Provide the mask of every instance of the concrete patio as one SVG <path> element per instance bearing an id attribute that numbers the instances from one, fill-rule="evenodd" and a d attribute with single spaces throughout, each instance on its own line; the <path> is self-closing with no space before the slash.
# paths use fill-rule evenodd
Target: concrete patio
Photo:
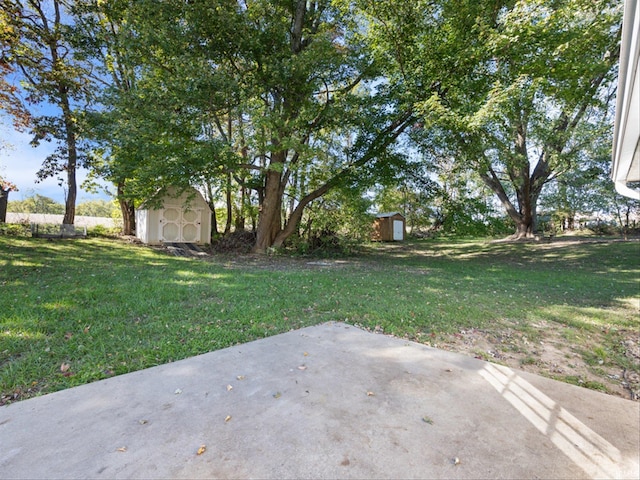
<path id="1" fill-rule="evenodd" d="M 639 478 L 640 404 L 404 340 L 371 333 L 340 323 L 328 323 L 12 404 L 0 408 L 0 478 L 278 478 Z"/>

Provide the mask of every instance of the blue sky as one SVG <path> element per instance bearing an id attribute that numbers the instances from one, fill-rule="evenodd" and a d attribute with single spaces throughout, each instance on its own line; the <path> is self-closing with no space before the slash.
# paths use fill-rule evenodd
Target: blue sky
<path id="1" fill-rule="evenodd" d="M 65 197 L 65 186 L 60 186 L 57 178 L 50 178 L 36 184 L 36 173 L 41 166 L 43 161 L 55 148 L 55 144 L 46 142 L 36 148 L 30 145 L 31 136 L 26 132 L 16 132 L 7 118 L 0 118 L 0 176 L 13 183 L 18 187 L 18 191 L 10 193 L 9 200 L 20 200 L 38 194 L 51 198 L 60 203 L 64 203 Z M 110 198 L 106 193 L 92 194 L 81 189 L 80 185 L 88 173 L 83 169 L 79 169 L 77 173 L 78 187 L 77 204 L 90 200 Z"/>

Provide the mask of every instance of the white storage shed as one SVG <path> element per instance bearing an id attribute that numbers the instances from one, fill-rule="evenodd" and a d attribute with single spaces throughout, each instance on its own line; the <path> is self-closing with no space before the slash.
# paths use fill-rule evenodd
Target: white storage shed
<path id="1" fill-rule="evenodd" d="M 193 188 L 189 188 L 180 194 L 177 188 L 169 187 L 162 195 L 158 202 L 160 206 L 156 207 L 143 206 L 136 210 L 136 237 L 146 244 L 181 243 L 205 244 L 210 243 L 211 229 L 211 210 L 200 192 Z"/>

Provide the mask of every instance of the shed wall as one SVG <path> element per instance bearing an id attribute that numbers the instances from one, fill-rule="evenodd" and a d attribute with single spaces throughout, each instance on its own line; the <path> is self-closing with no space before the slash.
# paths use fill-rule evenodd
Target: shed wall
<path id="1" fill-rule="evenodd" d="M 150 244 L 159 244 L 163 242 L 163 229 L 166 225 L 166 221 L 164 215 L 165 210 L 170 208 L 179 211 L 181 216 L 187 211 L 199 211 L 199 235 L 197 239 L 194 243 L 203 244 L 210 242 L 211 224 L 211 211 L 207 203 L 199 192 L 194 189 L 185 191 L 180 196 L 175 197 L 175 189 L 169 189 L 167 193 L 161 200 L 162 207 L 157 209 L 153 208 L 145 208 L 136 210 L 136 235 L 143 243 Z"/>
<path id="2" fill-rule="evenodd" d="M 148 221 L 148 210 L 141 210 L 139 209 L 135 211 L 135 216 L 136 226 L 135 230 L 137 238 L 144 243 L 148 243 L 148 232 L 149 228 Z"/>
<path id="3" fill-rule="evenodd" d="M 394 241 L 394 221 L 402 221 L 402 241 L 406 236 L 405 232 L 406 226 L 404 217 L 400 214 L 395 214 L 391 216 L 381 217 L 376 218 L 374 224 L 374 232 L 372 236 L 372 240 L 385 241 Z"/>

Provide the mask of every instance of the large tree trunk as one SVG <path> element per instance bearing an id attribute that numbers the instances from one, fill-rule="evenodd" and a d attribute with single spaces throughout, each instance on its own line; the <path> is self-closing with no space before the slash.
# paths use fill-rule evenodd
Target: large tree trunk
<path id="1" fill-rule="evenodd" d="M 6 217 L 8 202 L 8 196 L 11 189 L 4 189 L 0 186 L 0 223 L 6 223 Z"/>
<path id="2" fill-rule="evenodd" d="M 480 175 L 485 184 L 494 192 L 499 199 L 509 217 L 515 224 L 516 230 L 512 238 L 517 239 L 534 237 L 537 203 L 537 195 L 531 195 L 531 189 L 529 188 L 518 190 L 517 194 L 519 205 L 517 209 L 509 198 L 503 186 L 494 170 L 490 167 L 487 172 L 482 172 Z M 529 184 L 530 180 L 527 175 L 522 184 Z"/>
<path id="3" fill-rule="evenodd" d="M 225 187 L 226 211 L 226 220 L 224 232 L 225 235 L 229 234 L 231 230 L 232 220 L 232 202 L 231 179 L 231 173 L 228 171 L 227 175 Z"/>
<path id="4" fill-rule="evenodd" d="M 235 221 L 234 223 L 236 231 L 240 231 L 245 230 L 246 222 L 245 214 L 246 208 L 245 210 L 246 198 L 246 187 L 243 185 L 241 185 L 240 192 L 240 205 L 236 210 Z"/>
<path id="5" fill-rule="evenodd" d="M 75 220 L 75 214 L 77 191 L 76 173 L 78 156 L 77 151 L 77 141 L 76 124 L 72 110 L 69 95 L 69 88 L 63 76 L 57 79 L 56 89 L 59 96 L 59 101 L 58 105 L 62 111 L 62 118 L 64 125 L 67 160 L 65 168 L 67 175 L 67 185 L 68 189 L 65 202 L 65 213 L 63 219 L 63 231 L 71 230 Z M 52 32 L 40 10 L 44 28 L 47 33 L 53 33 L 47 41 L 50 52 L 52 64 L 52 72 L 55 76 L 63 74 L 59 67 L 64 64 L 59 53 L 58 49 L 67 50 L 59 44 L 59 39 L 57 32 L 61 24 L 61 2 L 54 0 L 53 5 L 55 16 Z"/>
<path id="6" fill-rule="evenodd" d="M 279 167 L 275 169 L 269 169 L 266 173 L 266 181 L 263 201 L 260 207 L 260 210 L 256 235 L 256 243 L 253 249 L 253 253 L 266 253 L 267 249 L 273 246 L 274 241 L 281 229 L 282 185 L 282 174 Z M 275 155 L 284 158 L 286 152 L 281 152 Z M 282 161 L 276 160 L 277 164 L 282 165 Z"/>
<path id="7" fill-rule="evenodd" d="M 123 200 L 119 201 L 119 202 L 123 220 L 123 235 L 135 235 L 136 226 L 135 219 L 135 209 L 134 205 L 130 202 Z"/>
<path id="8" fill-rule="evenodd" d="M 530 218 L 525 220 L 525 217 L 520 217 L 516 222 L 516 231 L 512 238 L 517 239 L 531 238 L 534 237 L 534 225 Z"/>
<path id="9" fill-rule="evenodd" d="M 67 153 L 68 157 L 66 166 L 67 178 L 67 185 L 68 189 L 65 204 L 65 212 L 63 220 L 63 225 L 73 225 L 75 220 L 75 214 L 77 191 L 76 171 L 77 169 L 77 154 L 75 128 L 74 121 L 72 117 L 70 108 L 67 101 L 63 107 L 66 132 Z"/>
<path id="10" fill-rule="evenodd" d="M 280 248 L 287 238 L 297 231 L 304 210 L 309 203 L 325 194 L 332 186 L 329 181 L 317 189 L 303 197 L 291 214 L 288 220 L 286 227 L 277 234 L 273 242 L 273 247 Z"/>
<path id="11" fill-rule="evenodd" d="M 117 196 L 123 220 L 123 235 L 134 235 L 136 230 L 135 217 L 135 207 L 132 201 L 126 200 L 123 194 L 124 192 L 124 184 L 120 183 L 117 186 Z"/>

